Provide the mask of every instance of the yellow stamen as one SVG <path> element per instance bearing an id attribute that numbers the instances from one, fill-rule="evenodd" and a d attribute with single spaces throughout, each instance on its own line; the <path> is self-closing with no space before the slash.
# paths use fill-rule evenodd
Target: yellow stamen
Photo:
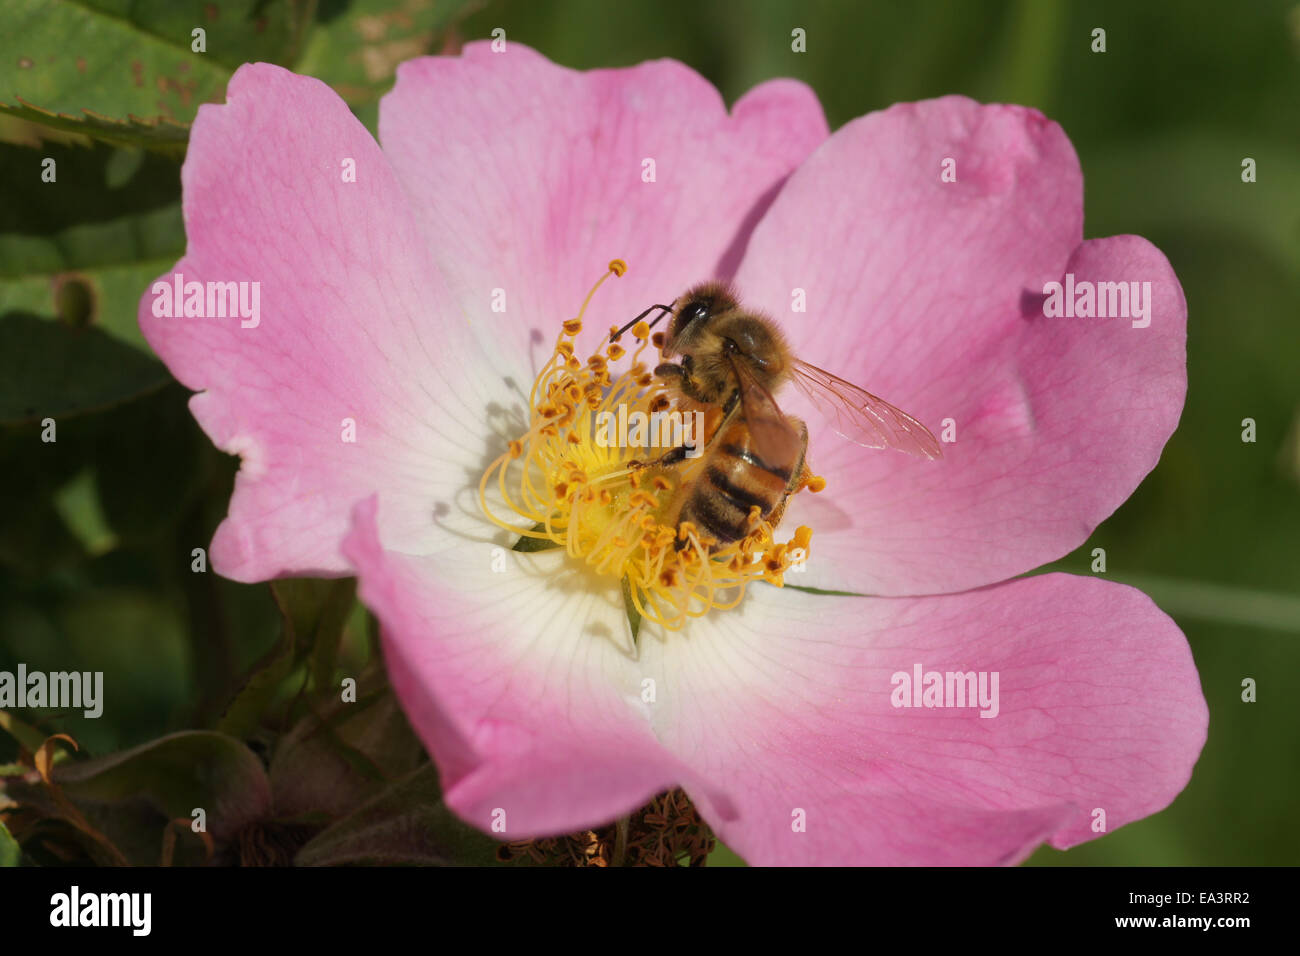
<path id="1" fill-rule="evenodd" d="M 479 483 L 479 502 L 487 518 L 513 535 L 553 542 L 597 573 L 628 581 L 630 600 L 642 617 L 672 631 L 682 628 L 691 618 L 738 605 L 749 582 L 760 579 L 779 585 L 793 561 L 805 559 L 812 531 L 801 526 L 788 543 L 774 543 L 772 525 L 754 513 L 746 537 L 723 547 L 689 522 L 674 523 L 682 493 L 707 459 L 707 455 L 666 467 L 652 464 L 669 449 L 653 445 L 655 434 L 634 445 L 603 433 L 623 405 L 628 417 L 671 410 L 675 400 L 664 384 L 654 380 L 640 356 L 660 335 L 651 336 L 648 324 L 639 321 L 632 331 L 636 344 L 623 371 L 616 373 L 609 366 L 629 353 L 616 343 L 581 362 L 574 353 L 574 342 L 596 291 L 610 275 L 623 276 L 628 266 L 615 259 L 586 296 L 577 315 L 563 323 L 553 353 L 534 383 L 529 398 L 529 426 L 485 472 Z M 487 502 L 487 487 L 494 480 L 503 506 L 525 522 L 522 527 L 494 515 Z M 818 491 L 825 481 L 812 477 L 805 484 Z"/>

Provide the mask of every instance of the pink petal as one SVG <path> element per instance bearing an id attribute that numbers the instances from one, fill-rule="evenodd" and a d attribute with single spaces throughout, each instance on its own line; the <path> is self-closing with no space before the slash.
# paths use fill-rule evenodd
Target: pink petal
<path id="1" fill-rule="evenodd" d="M 655 740 L 642 699 L 641 674 L 630 652 L 626 618 L 617 589 L 593 589 L 562 553 L 502 554 L 505 571 L 494 573 L 490 547 L 468 548 L 453 559 L 386 552 L 377 535 L 375 499 L 359 504 L 344 550 L 360 573 L 360 596 L 383 623 L 385 660 L 391 681 L 406 713 L 439 766 L 446 803 L 468 822 L 505 840 L 566 833 L 605 823 L 648 802 L 682 773 L 678 763 Z M 493 829 L 502 810 L 504 829 Z"/>
<path id="2" fill-rule="evenodd" d="M 497 811 L 506 811 L 503 840 L 569 832 L 611 821 L 673 785 L 684 785 L 720 836 L 752 863 L 1006 863 L 1019 861 L 1045 839 L 1062 848 L 1093 837 L 1094 808 L 1104 809 L 1108 831 L 1163 808 L 1182 789 L 1204 741 L 1207 715 L 1189 648 L 1175 624 L 1137 590 L 1093 579 L 1051 574 L 957 595 L 908 599 L 840 598 L 756 586 L 738 611 L 711 614 L 685 632 L 665 636 L 646 625 L 634 650 L 616 586 L 603 586 L 555 552 L 525 556 L 503 551 L 500 573 L 492 568 L 492 548 L 475 545 L 436 557 L 399 554 L 380 545 L 373 500 L 359 507 L 344 551 L 359 571 L 361 596 L 382 621 L 388 669 L 404 709 L 439 765 L 449 805 L 463 818 L 490 833 Z M 976 709 L 902 709 L 891 706 L 892 674 L 923 670 L 999 672 L 998 715 L 982 719 Z M 791 831 L 794 810 L 806 813 L 807 831 Z"/>
<path id="3" fill-rule="evenodd" d="M 396 86 L 381 102 L 379 139 L 426 226 L 434 258 L 453 284 L 465 315 L 505 363 L 529 354 L 531 332 L 539 329 L 548 345 L 560 321 L 576 313 L 588 288 L 612 258 L 624 258 L 630 267 L 626 277 L 607 284 L 597 296 L 588 329 L 597 333 L 627 321 L 651 304 L 669 302 L 692 283 L 733 272 L 751 228 L 783 180 L 828 134 L 816 96 L 802 83 L 783 79 L 759 85 L 739 100 L 729 115 L 715 87 L 680 62 L 662 59 L 626 69 L 579 72 L 557 66 L 524 45 L 510 41 L 504 53 L 493 53 L 488 42 L 469 43 L 460 56 L 416 59 L 399 66 Z M 491 311 L 494 289 L 505 291 L 506 314 Z M 643 182 L 644 160 L 654 160 L 655 182 Z"/>
<path id="4" fill-rule="evenodd" d="M 641 643 L 644 673 L 657 679 L 662 692 L 652 710 L 656 732 L 665 746 L 693 768 L 685 787 L 722 839 L 752 864 L 987 864 L 1019 861 L 1045 838 L 1060 848 L 1093 838 L 1094 809 L 1104 809 L 1107 832 L 1165 807 L 1184 787 L 1206 736 L 1207 711 L 1189 648 L 1177 626 L 1140 591 L 1096 579 L 1050 574 L 956 595 L 907 599 L 830 597 L 756 587 L 738 612 L 711 615 L 688 635 Z M 924 671 L 999 672 L 998 715 L 982 718 L 978 708 L 893 707 L 894 673 L 911 674 L 918 663 Z M 806 833 L 791 829 L 796 809 L 806 814 Z"/>
<path id="5" fill-rule="evenodd" d="M 389 541 L 397 547 L 423 539 L 435 506 L 429 476 L 445 471 L 446 448 L 471 431 L 475 455 L 482 454 L 483 433 L 440 411 L 438 369 L 448 364 L 431 319 L 454 310 L 397 183 L 374 141 L 327 85 L 266 64 L 242 66 L 229 83 L 227 105 L 200 107 L 182 174 L 188 244 L 186 256 L 160 279 L 260 281 L 260 324 L 245 329 L 238 318 L 154 317 L 152 292 L 143 296 L 138 314 L 144 336 L 182 383 L 201 392 L 190 401 L 196 418 L 218 447 L 244 457 L 229 512 L 212 545 L 212 566 L 225 576 L 251 582 L 282 574 L 339 574 L 349 569 L 338 550 L 353 501 L 381 489 L 389 506 Z M 356 182 L 343 181 L 343 160 L 356 160 Z M 356 421 L 356 443 L 344 442 L 344 418 Z"/>
<path id="6" fill-rule="evenodd" d="M 950 97 L 873 113 L 842 128 L 794 174 L 757 227 L 736 280 L 744 297 L 782 322 L 800 356 L 861 385 L 924 422 L 940 438 L 946 418 L 954 421 L 956 438 L 938 463 L 860 448 L 832 433 L 796 393 L 783 393 L 783 407 L 810 420 L 810 466 L 829 480 L 821 497 L 798 496 L 786 521 L 815 529 L 806 585 L 879 594 L 951 592 L 1003 580 L 1071 551 L 1126 498 L 1154 465 L 1178 420 L 1185 391 L 1185 301 L 1165 256 L 1136 236 L 1082 242 L 1082 186 L 1077 159 L 1062 130 L 1033 110 Z M 1069 272 L 1089 281 L 1149 281 L 1154 305 L 1150 328 L 1134 328 L 1128 319 L 1045 318 L 1041 306 L 1043 285 Z M 955 159 L 957 182 L 941 182 L 942 160 Z M 793 289 L 806 293 L 807 312 L 792 312 Z"/>

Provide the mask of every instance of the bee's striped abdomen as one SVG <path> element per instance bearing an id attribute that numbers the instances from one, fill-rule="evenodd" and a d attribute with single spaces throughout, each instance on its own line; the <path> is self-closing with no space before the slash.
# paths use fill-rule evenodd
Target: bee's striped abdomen
<path id="1" fill-rule="evenodd" d="M 791 463 L 764 462 L 752 449 L 750 432 L 742 419 L 726 427 L 715 440 L 717 444 L 682 509 L 681 519 L 692 522 L 706 535 L 724 545 L 744 537 L 750 529 L 749 517 L 754 507 L 759 509 L 760 518 L 766 518 L 781 504 L 787 493 L 792 473 Z"/>

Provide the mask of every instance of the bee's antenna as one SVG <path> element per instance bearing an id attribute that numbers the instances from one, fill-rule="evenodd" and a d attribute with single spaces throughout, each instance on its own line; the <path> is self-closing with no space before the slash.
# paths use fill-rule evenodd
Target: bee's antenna
<path id="1" fill-rule="evenodd" d="M 649 323 L 651 328 L 656 324 L 667 314 L 671 313 L 674 308 L 670 305 L 657 304 L 648 308 L 610 336 L 610 342 L 614 342 L 626 331 L 635 325 L 651 312 L 657 309 L 662 313 Z"/>

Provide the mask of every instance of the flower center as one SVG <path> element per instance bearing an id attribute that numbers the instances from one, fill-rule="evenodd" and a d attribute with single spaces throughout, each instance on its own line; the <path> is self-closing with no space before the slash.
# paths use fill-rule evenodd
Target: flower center
<path id="1" fill-rule="evenodd" d="M 688 421 L 721 423 L 720 409 L 686 409 L 684 399 L 655 378 L 640 358 L 651 343 L 650 327 L 642 320 L 630 331 L 637 344 L 630 353 L 613 340 L 582 362 L 573 345 L 595 292 L 610 275 L 621 276 L 628 267 L 615 259 L 589 292 L 577 316 L 564 322 L 552 355 L 534 382 L 529 398 L 529 429 L 486 469 L 479 484 L 479 504 L 490 521 L 520 537 L 516 550 L 542 550 L 559 546 L 599 574 L 621 579 L 630 620 L 649 619 L 672 631 L 711 610 L 737 607 L 749 582 L 760 579 L 782 586 L 785 572 L 807 558 L 812 529 L 800 526 L 788 542 L 774 542 L 774 527 L 753 507 L 747 533 L 736 542 L 714 541 L 688 521 L 677 523 L 677 513 L 709 459 L 709 434 L 696 432 L 685 444 L 695 452 L 676 456 L 671 464 L 657 462 L 667 451 L 662 436 L 685 437 Z M 487 501 L 487 488 L 494 481 L 504 506 L 528 524 L 522 528 L 494 514 Z M 825 481 L 805 472 L 792 492 L 822 489 Z M 610 439 L 611 426 L 631 422 L 651 427 L 632 427 Z"/>

